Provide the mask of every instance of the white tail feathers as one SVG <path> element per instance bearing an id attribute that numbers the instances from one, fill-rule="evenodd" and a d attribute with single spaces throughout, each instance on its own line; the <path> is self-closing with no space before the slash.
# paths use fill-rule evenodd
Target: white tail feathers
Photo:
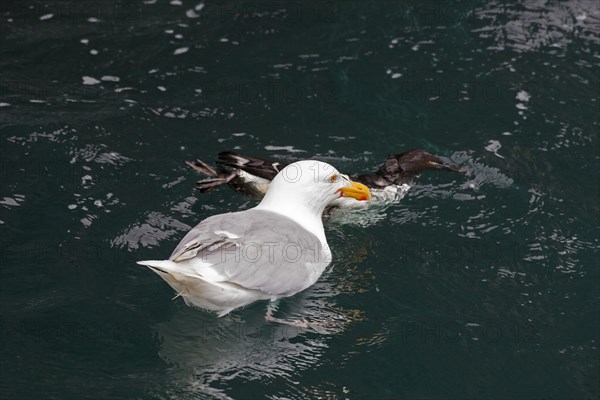
<path id="1" fill-rule="evenodd" d="M 178 268 L 176 263 L 172 261 L 168 260 L 146 260 L 144 261 L 138 261 L 137 264 L 146 266 L 159 271 L 167 273 L 176 272 Z"/>
<path id="2" fill-rule="evenodd" d="M 138 261 L 137 264 L 149 267 L 149 268 L 155 272 L 169 284 L 177 293 L 174 299 L 180 296 L 184 298 L 185 302 L 189 305 L 189 302 L 184 294 L 188 292 L 186 284 L 190 284 L 184 274 L 182 276 L 179 270 L 180 268 L 175 262 L 168 260 L 147 260 L 143 261 Z"/>
<path id="3" fill-rule="evenodd" d="M 208 279 L 203 275 L 198 273 L 188 260 L 179 263 L 169 260 L 146 260 L 137 262 L 137 264 L 149 267 L 171 286 L 177 294 L 175 298 L 182 297 L 187 304 L 215 312 L 221 317 L 236 308 L 242 307 L 255 301 L 273 297 L 258 290 L 244 288 L 237 284 L 221 280 L 219 275 L 213 272 L 211 278 L 219 279 Z M 211 272 L 208 267 L 203 272 Z"/>

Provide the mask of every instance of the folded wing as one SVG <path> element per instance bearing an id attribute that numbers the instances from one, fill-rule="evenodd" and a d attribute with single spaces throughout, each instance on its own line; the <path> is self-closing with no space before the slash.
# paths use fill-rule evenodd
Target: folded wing
<path id="1" fill-rule="evenodd" d="M 248 210 L 240 212 L 218 215 L 206 219 L 187 234 L 170 256 L 170 260 L 178 264 L 179 270 L 189 276 L 193 275 L 216 283 L 225 282 L 235 284 L 247 289 L 259 290 L 273 296 L 289 296 L 302 290 L 314 283 L 329 263 L 331 257 L 328 249 L 324 248 L 317 237 L 292 220 L 264 210 Z M 251 242 L 244 238 L 252 238 Z"/>

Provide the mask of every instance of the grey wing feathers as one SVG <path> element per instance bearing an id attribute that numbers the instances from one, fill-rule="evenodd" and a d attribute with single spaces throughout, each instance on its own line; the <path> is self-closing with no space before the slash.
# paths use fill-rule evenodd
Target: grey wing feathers
<path id="1" fill-rule="evenodd" d="M 230 231 L 223 227 L 223 225 L 232 225 L 230 222 L 236 219 L 236 214 L 240 214 L 240 212 L 222 214 L 210 217 L 204 220 L 190 231 L 186 235 L 180 242 L 169 258 L 171 261 L 179 262 L 193 258 L 204 252 L 213 252 L 221 245 L 231 244 L 236 246 L 235 238 L 225 235 L 224 232 L 229 232 L 234 236 L 239 236 L 239 231 L 245 229 L 244 224 L 239 224 L 236 228 L 238 234 Z"/>
<path id="2" fill-rule="evenodd" d="M 295 293 L 305 288 L 307 282 L 316 279 L 329 262 L 318 238 L 292 220 L 280 215 L 261 210 L 248 210 L 240 212 L 218 215 L 206 219 L 187 234 L 171 255 L 170 260 L 180 262 L 198 257 L 207 263 L 209 267 L 198 267 L 195 272 L 202 275 L 202 268 L 211 268 L 211 274 L 216 274 L 224 281 L 234 283 L 246 288 L 259 290 L 274 295 L 287 295 Z"/>
<path id="3" fill-rule="evenodd" d="M 237 246 L 237 244 L 228 240 L 225 237 L 212 240 L 203 240 L 200 238 L 195 239 L 186 243 L 182 247 L 177 254 L 173 253 L 170 258 L 171 261 L 179 262 L 193 258 L 203 251 L 206 250 L 210 252 L 220 248 L 229 248 L 233 246 Z"/>

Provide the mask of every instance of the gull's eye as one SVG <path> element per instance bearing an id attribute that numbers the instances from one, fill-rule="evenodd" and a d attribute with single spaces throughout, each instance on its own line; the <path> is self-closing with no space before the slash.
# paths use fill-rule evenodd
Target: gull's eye
<path id="1" fill-rule="evenodd" d="M 329 177 L 329 182 L 332 183 L 336 182 L 337 178 L 337 175 L 333 175 Z"/>

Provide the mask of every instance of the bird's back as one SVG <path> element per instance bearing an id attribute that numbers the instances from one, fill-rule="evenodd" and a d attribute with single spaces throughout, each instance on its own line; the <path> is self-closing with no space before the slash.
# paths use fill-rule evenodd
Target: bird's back
<path id="1" fill-rule="evenodd" d="M 207 218 L 189 232 L 179 244 L 171 255 L 170 260 L 190 268 L 190 272 L 197 274 L 210 281 L 231 283 L 252 290 L 259 290 L 274 297 L 288 296 L 298 292 L 313 284 L 331 261 L 331 254 L 326 245 L 322 243 L 316 235 L 307 230 L 290 218 L 265 210 L 250 209 L 244 211 L 218 215 Z"/>

